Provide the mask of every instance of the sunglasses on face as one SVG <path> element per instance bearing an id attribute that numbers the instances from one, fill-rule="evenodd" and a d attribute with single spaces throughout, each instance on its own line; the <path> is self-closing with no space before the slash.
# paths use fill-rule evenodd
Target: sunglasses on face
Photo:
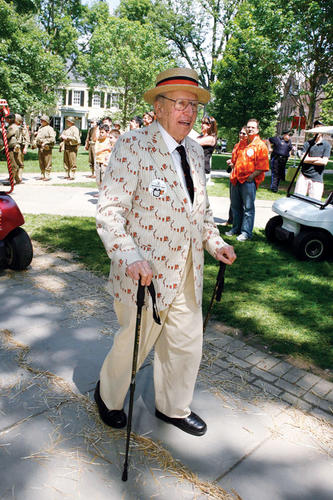
<path id="1" fill-rule="evenodd" d="M 239 135 L 247 135 L 246 132 L 239 132 Z"/>

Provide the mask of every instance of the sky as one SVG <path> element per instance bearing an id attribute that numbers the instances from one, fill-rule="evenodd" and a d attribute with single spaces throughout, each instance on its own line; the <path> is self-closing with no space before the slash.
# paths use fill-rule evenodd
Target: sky
<path id="1" fill-rule="evenodd" d="M 109 6 L 111 11 L 113 11 L 117 6 L 118 8 L 118 6 L 120 2 L 120 0 L 107 0 L 107 2 Z"/>
<path id="2" fill-rule="evenodd" d="M 120 0 L 106 0 L 106 2 L 109 6 L 111 14 L 117 6 L 118 7 Z M 85 4 L 89 5 L 93 4 L 95 0 L 83 0 L 82 3 Z"/>

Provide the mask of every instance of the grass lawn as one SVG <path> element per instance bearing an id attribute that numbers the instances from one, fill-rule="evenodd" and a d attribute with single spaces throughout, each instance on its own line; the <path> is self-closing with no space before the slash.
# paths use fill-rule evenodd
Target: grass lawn
<path id="1" fill-rule="evenodd" d="M 28 173 L 40 172 L 38 158 L 38 149 L 32 150 L 30 148 L 25 156 L 24 169 L 25 172 Z M 88 152 L 80 145 L 77 157 L 77 167 L 79 171 L 90 171 L 88 157 Z M 64 172 L 63 161 L 63 153 L 60 153 L 58 147 L 54 147 L 52 155 L 52 170 L 55 172 Z M 7 173 L 7 165 L 3 152 L 0 157 L 0 173 Z"/>
<path id="2" fill-rule="evenodd" d="M 274 193 L 269 190 L 270 186 L 271 178 L 267 176 L 264 181 L 260 186 L 257 192 L 256 199 L 275 200 L 285 196 L 290 182 L 282 181 L 279 186 L 279 193 Z M 229 197 L 229 178 L 213 178 L 214 185 L 208 187 L 208 192 L 209 196 L 214 196 Z M 325 174 L 324 177 L 324 192 L 323 199 L 326 199 L 328 195 L 333 189 L 333 174 Z M 294 186 L 291 191 L 292 193 L 294 190 Z"/>
<path id="3" fill-rule="evenodd" d="M 333 330 L 332 326 L 333 308 L 333 262 L 310 263 L 297 261 L 290 252 L 268 244 L 262 230 L 255 230 L 254 239 L 244 244 L 226 237 L 226 241 L 234 244 L 238 258 L 232 267 L 226 269 L 225 289 L 221 303 L 215 304 L 212 317 L 227 325 L 241 330 L 245 340 L 264 346 L 276 353 L 291 356 L 301 361 L 304 367 L 310 366 L 324 369 L 333 368 Z M 95 220 L 91 218 L 78 218 L 44 215 L 26 215 L 25 227 L 32 238 L 51 250 L 62 249 L 71 252 L 91 270 L 98 274 L 107 276 L 109 271 L 109 260 L 95 229 Z M 215 283 L 218 265 L 207 253 L 205 265 L 204 300 L 204 314 L 208 306 Z"/>
<path id="4" fill-rule="evenodd" d="M 224 153 L 222 154 L 213 154 L 212 157 L 212 170 L 226 170 L 227 166 L 226 161 L 231 158 L 231 153 Z M 331 170 L 332 168 L 333 170 L 333 162 L 332 155 L 330 160 L 329 160 L 326 168 Z M 294 165 L 294 160 L 293 158 L 288 161 L 288 165 Z M 296 166 L 298 165 L 300 160 L 298 158 L 296 161 Z"/>

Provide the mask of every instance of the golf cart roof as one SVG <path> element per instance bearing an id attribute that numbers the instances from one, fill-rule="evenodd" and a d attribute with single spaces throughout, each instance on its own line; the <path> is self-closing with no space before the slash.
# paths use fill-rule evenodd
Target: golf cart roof
<path id="1" fill-rule="evenodd" d="M 307 130 L 305 130 L 305 132 L 314 133 L 331 134 L 333 134 L 333 126 L 318 126 L 320 127 L 315 127 L 311 129 Z"/>

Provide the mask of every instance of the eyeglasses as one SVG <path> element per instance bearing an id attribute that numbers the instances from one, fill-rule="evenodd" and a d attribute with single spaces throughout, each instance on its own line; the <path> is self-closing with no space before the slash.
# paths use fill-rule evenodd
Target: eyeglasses
<path id="1" fill-rule="evenodd" d="M 161 97 L 167 100 L 174 102 L 174 108 L 179 111 L 183 111 L 187 109 L 190 104 L 191 107 L 193 112 L 197 112 L 202 106 L 198 101 L 194 101 L 186 99 L 172 99 L 165 96 L 163 95 L 158 96 Z"/>

